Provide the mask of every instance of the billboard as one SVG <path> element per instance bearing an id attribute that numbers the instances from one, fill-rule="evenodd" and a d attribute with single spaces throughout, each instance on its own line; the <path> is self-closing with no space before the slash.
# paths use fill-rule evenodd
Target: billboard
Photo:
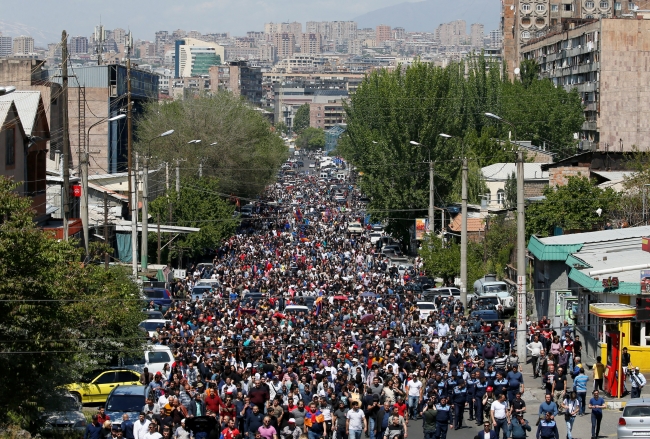
<path id="1" fill-rule="evenodd" d="M 428 230 L 428 219 L 422 218 L 417 218 L 419 219 L 415 219 L 415 235 L 416 235 L 415 239 L 418 240 L 423 240 Z"/>
<path id="2" fill-rule="evenodd" d="M 641 294 L 650 294 L 650 270 L 646 269 L 644 270 L 640 270 L 640 276 Z"/>

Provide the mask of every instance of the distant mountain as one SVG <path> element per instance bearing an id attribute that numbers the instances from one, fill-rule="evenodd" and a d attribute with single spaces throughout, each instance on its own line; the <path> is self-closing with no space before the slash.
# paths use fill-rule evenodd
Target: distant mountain
<path id="1" fill-rule="evenodd" d="M 360 28 L 373 28 L 381 24 L 386 24 L 392 27 L 401 27 L 410 32 L 418 31 L 433 32 L 440 24 L 461 19 L 466 21 L 469 34 L 469 26 L 474 23 L 484 24 L 486 34 L 490 31 L 498 28 L 499 24 L 501 8 L 501 0 L 426 0 L 419 2 L 406 2 L 372 11 L 354 18 Z"/>

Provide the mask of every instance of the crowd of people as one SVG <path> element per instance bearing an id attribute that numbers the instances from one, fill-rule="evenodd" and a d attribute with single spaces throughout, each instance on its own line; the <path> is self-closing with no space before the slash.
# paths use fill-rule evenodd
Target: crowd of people
<path id="1" fill-rule="evenodd" d="M 423 319 L 416 304 L 422 292 L 417 286 L 424 271 L 419 258 L 402 271 L 372 243 L 368 232 L 348 234 L 349 223 L 364 222 L 364 204 L 355 186 L 348 182 L 330 181 L 302 173 L 289 186 L 281 182 L 269 188 L 238 233 L 217 249 L 213 264 L 190 267 L 187 278 L 173 285 L 174 300 L 163 316 L 171 322 L 151 336 L 151 343 L 171 346 L 175 359 L 161 374 L 142 374 L 148 397 L 139 419 L 125 422 L 120 433 L 127 439 L 194 438 L 301 439 L 406 439 L 411 428 L 422 428 L 426 439 L 446 439 L 449 430 L 460 430 L 476 422 L 480 438 L 497 436 L 521 438 L 532 429 L 525 417 L 524 381 L 514 343 L 516 327 L 514 320 L 486 322 L 466 314 L 458 297 L 436 297 L 437 310 Z M 554 418 L 562 408 L 568 413 L 584 413 L 584 390 L 579 383 L 577 398 L 562 399 L 568 387 L 561 377 L 574 374 L 573 365 L 579 366 L 580 343 L 570 330 L 551 331 L 548 320 L 529 322 L 531 341 L 528 348 L 550 398 L 561 401 L 562 407 L 540 409 L 537 436 L 547 439 Z M 193 285 L 201 279 L 217 280 L 210 292 L 190 300 Z M 308 312 L 288 312 L 288 305 L 308 305 Z M 593 398 L 592 418 L 601 405 L 597 395 Z"/>

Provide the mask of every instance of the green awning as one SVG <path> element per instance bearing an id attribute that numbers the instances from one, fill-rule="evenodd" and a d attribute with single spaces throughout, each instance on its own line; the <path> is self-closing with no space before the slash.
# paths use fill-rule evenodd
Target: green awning
<path id="1" fill-rule="evenodd" d="M 530 238 L 528 246 L 528 250 L 540 261 L 565 261 L 570 254 L 577 252 L 583 247 L 584 243 L 576 244 L 566 244 L 562 245 L 558 244 L 545 244 L 538 238 L 533 235 Z"/>
<path id="2" fill-rule="evenodd" d="M 614 289 L 607 289 L 602 286 L 602 280 L 593 279 L 580 270 L 572 268 L 568 277 L 575 282 L 584 288 L 596 293 L 603 293 L 605 292 L 613 294 L 630 295 L 639 295 L 641 292 L 641 287 L 640 283 L 626 282 L 620 282 L 618 288 Z"/>

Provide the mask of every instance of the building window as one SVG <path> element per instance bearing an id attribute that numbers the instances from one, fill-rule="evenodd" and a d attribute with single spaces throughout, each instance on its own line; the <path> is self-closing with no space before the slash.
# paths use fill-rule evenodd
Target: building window
<path id="1" fill-rule="evenodd" d="M 503 205 L 505 202 L 505 192 L 503 189 L 499 189 L 497 192 L 497 202 L 499 205 Z"/>
<path id="2" fill-rule="evenodd" d="M 12 127 L 7 129 L 5 133 L 6 157 L 6 165 L 11 166 L 15 165 L 15 129 L 16 128 Z"/>
<path id="3" fill-rule="evenodd" d="M 537 4 L 536 7 L 537 12 L 545 12 L 545 5 L 543 4 Z"/>
<path id="4" fill-rule="evenodd" d="M 635 9 L 635 5 L 634 2 L 628 2 L 628 10 L 633 10 Z"/>
<path id="5" fill-rule="evenodd" d="M 601 1 L 600 4 L 600 8 L 603 9 L 608 9 L 609 7 L 609 2 L 607 1 Z"/>
<path id="6" fill-rule="evenodd" d="M 522 7 L 522 11 L 526 12 L 530 12 L 531 10 L 531 5 L 529 4 L 523 4 Z"/>
<path id="7" fill-rule="evenodd" d="M 559 12 L 559 6 L 556 4 L 552 5 L 551 6 L 551 12 Z"/>
<path id="8" fill-rule="evenodd" d="M 587 1 L 585 4 L 585 8 L 588 9 L 592 9 L 596 6 L 595 5 L 594 1 Z"/>
<path id="9" fill-rule="evenodd" d="M 563 10 L 567 12 L 571 12 L 573 9 L 573 5 L 571 4 L 564 4 L 563 6 Z"/>
<path id="10" fill-rule="evenodd" d="M 530 37 L 530 32 L 528 31 L 523 31 L 521 35 L 522 39 L 529 39 Z"/>
<path id="11" fill-rule="evenodd" d="M 615 2 L 614 5 L 615 10 L 620 11 L 621 9 L 621 3 L 619 2 Z"/>

